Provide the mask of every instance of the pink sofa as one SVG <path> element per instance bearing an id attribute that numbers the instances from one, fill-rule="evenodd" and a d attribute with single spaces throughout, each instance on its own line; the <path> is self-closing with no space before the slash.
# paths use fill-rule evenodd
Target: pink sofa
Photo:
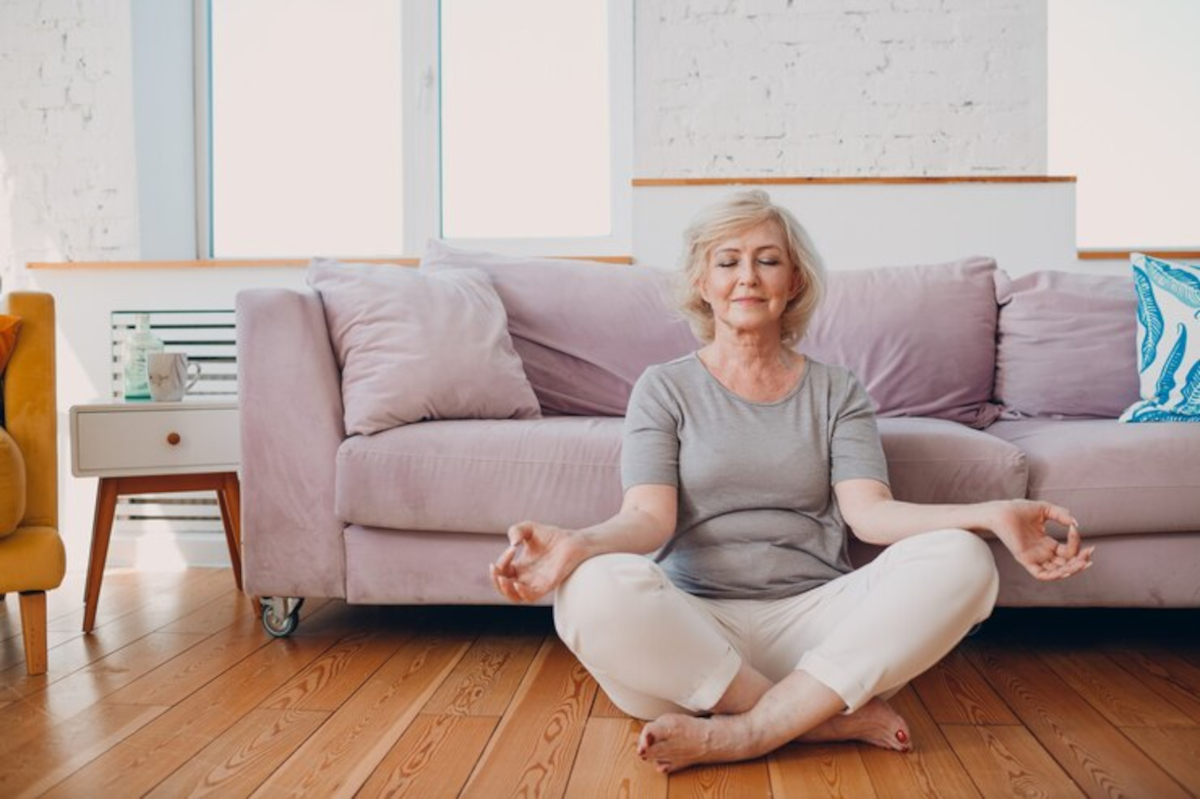
<path id="1" fill-rule="evenodd" d="M 248 593 L 270 598 L 265 619 L 277 634 L 291 632 L 297 597 L 339 597 L 355 604 L 501 604 L 488 579 L 487 565 L 505 547 L 504 530 L 518 519 L 533 518 L 569 527 L 591 524 L 615 512 L 621 501 L 619 462 L 622 399 L 646 364 L 667 359 L 697 346 L 661 301 L 662 272 L 631 267 L 463 263 L 489 272 L 507 311 L 514 344 L 542 406 L 542 419 L 425 421 L 363 436 L 345 436 L 339 370 L 318 294 L 276 289 L 244 290 L 237 299 L 239 381 L 241 401 L 244 579 Z M 815 359 L 847 365 L 861 378 L 876 403 L 893 492 L 898 499 L 929 503 L 963 503 L 1025 496 L 1068 506 L 1097 548 L 1094 568 L 1070 581 L 1044 585 L 1027 576 L 993 540 L 1002 581 L 999 604 L 1011 606 L 1200 606 L 1200 425 L 1180 423 L 1120 424 L 1115 417 L 1139 396 L 1135 354 L 1135 298 L 1131 278 L 1042 272 L 1012 280 L 985 258 L 947 264 L 831 273 L 827 301 L 799 349 Z M 859 562 L 874 556 L 870 547 L 854 546 L 851 554 Z"/>

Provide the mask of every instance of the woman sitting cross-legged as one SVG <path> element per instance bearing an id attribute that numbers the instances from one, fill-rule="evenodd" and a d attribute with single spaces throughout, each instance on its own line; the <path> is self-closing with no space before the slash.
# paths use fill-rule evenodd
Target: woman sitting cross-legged
<path id="1" fill-rule="evenodd" d="M 625 420 L 621 461 L 624 501 L 619 514 L 590 528 L 568 530 L 530 521 L 509 528 L 510 545 L 490 570 L 498 592 L 514 601 L 531 601 L 555 590 L 554 617 L 559 635 L 620 709 L 646 721 L 637 751 L 664 773 L 699 763 L 754 759 L 790 741 L 857 740 L 902 751 L 911 747 L 909 728 L 885 700 L 944 656 L 994 608 L 998 582 L 991 551 L 981 537 L 996 536 L 1036 579 L 1064 579 L 1089 566 L 1092 548 L 1082 549 L 1077 524 L 1065 508 L 1022 499 L 963 505 L 920 505 L 893 500 L 871 402 L 859 381 L 847 369 L 814 361 L 794 350 L 822 295 L 823 267 L 804 230 L 790 213 L 756 190 L 734 195 L 701 215 L 686 232 L 686 311 L 706 346 L 685 357 L 647 369 L 633 390 Z M 846 555 L 848 534 L 887 548 L 871 563 L 854 571 Z M 1070 527 L 1064 544 L 1045 534 L 1048 519 Z"/>

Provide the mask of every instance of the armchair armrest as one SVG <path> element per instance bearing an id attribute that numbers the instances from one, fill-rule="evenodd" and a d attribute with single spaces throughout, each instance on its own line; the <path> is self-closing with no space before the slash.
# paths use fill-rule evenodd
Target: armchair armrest
<path id="1" fill-rule="evenodd" d="M 58 527 L 57 415 L 55 343 L 56 327 L 53 295 L 42 292 L 12 292 L 0 299 L 0 312 L 18 316 L 22 319 L 17 344 L 4 376 L 4 426 L 20 449 L 25 463 L 27 493 L 22 526 Z"/>
<path id="2" fill-rule="evenodd" d="M 323 308 L 316 294 L 283 289 L 256 289 L 239 292 L 236 303 L 241 455 L 243 570 L 246 593 L 262 596 L 345 596 L 344 526 L 334 515 L 335 454 L 345 436 L 339 371 L 329 339 Z"/>

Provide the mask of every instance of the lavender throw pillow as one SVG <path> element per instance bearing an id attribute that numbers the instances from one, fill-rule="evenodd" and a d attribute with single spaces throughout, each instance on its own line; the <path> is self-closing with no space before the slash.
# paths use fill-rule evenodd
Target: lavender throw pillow
<path id="1" fill-rule="evenodd" d="M 538 405 L 509 336 L 504 308 L 486 274 L 473 269 L 434 275 L 395 265 L 348 264 L 326 259 L 314 259 L 307 274 L 307 283 L 320 294 L 333 346 L 341 369 L 346 433 L 367 434 L 426 419 L 489 418 L 533 418 L 540 415 Z"/>
<path id="2" fill-rule="evenodd" d="M 674 272 L 655 268 L 560 259 L 508 256 L 458 249 L 432 239 L 421 260 L 421 271 L 437 275 L 468 268 L 487 271 L 507 312 L 513 343 L 543 410 L 548 413 L 588 415 L 624 415 L 633 384 L 646 367 L 679 357 L 700 347 L 683 317 L 675 311 L 670 289 Z"/>
<path id="3" fill-rule="evenodd" d="M 1011 278 L 1002 272 L 996 275 L 997 300 L 1000 306 L 995 395 L 1004 408 L 1003 418 L 1115 418 L 1139 397 L 1136 349 L 1136 296 L 1131 277 L 1046 271 Z"/>
<path id="4" fill-rule="evenodd" d="M 820 361 L 847 366 L 857 375 L 874 401 L 880 417 L 920 416 L 946 419 L 982 429 L 995 420 L 1001 411 L 992 401 L 997 313 L 994 283 L 995 261 L 985 258 L 973 258 L 942 264 L 830 272 L 828 282 L 828 293 L 798 349 Z"/>

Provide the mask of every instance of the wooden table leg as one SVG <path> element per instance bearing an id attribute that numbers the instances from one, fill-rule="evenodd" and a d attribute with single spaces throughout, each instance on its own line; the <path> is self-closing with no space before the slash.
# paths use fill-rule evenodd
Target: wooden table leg
<path id="1" fill-rule="evenodd" d="M 240 490 L 238 478 L 235 472 L 226 475 L 217 493 L 236 585 L 239 591 L 243 591 L 241 568 L 240 505 Z"/>
<path id="2" fill-rule="evenodd" d="M 84 633 L 90 633 L 94 627 L 101 584 L 105 567 L 118 495 L 119 478 L 101 478 L 98 487 L 93 532 L 85 592 L 85 610 L 83 629 Z"/>

